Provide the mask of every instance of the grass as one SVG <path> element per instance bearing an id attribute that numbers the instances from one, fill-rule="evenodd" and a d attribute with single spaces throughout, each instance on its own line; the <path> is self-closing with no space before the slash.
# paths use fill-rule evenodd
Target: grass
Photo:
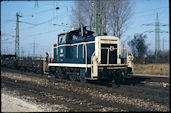
<path id="1" fill-rule="evenodd" d="M 170 65 L 168 64 L 134 64 L 134 71 L 132 71 L 136 74 L 156 74 L 165 75 L 169 75 L 170 71 L 169 72 Z"/>

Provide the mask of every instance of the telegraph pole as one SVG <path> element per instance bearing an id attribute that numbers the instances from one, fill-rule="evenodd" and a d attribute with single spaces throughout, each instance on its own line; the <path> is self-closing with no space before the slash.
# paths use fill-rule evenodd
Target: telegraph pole
<path id="1" fill-rule="evenodd" d="M 34 39 L 33 48 L 33 57 L 35 57 L 35 41 Z"/>
<path id="2" fill-rule="evenodd" d="M 32 57 L 36 57 L 37 56 L 36 51 L 37 46 L 38 48 L 38 43 L 35 42 L 35 39 L 33 43 L 31 43 L 33 50 Z"/>
<path id="3" fill-rule="evenodd" d="M 23 17 L 21 16 L 17 13 L 16 14 L 16 33 L 15 46 L 15 54 L 18 59 L 19 56 L 19 17 Z"/>
<path id="4" fill-rule="evenodd" d="M 164 50 L 164 37 L 163 39 L 163 52 Z"/>
<path id="5" fill-rule="evenodd" d="M 22 46 L 21 49 L 21 55 L 19 56 L 24 57 L 24 51 Z"/>

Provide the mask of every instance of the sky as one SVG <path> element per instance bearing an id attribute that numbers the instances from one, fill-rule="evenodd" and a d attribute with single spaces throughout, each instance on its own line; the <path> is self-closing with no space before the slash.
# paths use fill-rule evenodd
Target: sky
<path id="1" fill-rule="evenodd" d="M 62 1 L 37 1 L 39 2 L 31 1 L 2 1 L 1 4 L 1 54 L 15 54 L 15 38 L 16 30 L 15 32 L 16 24 L 16 12 L 23 16 L 18 19 L 22 22 L 19 23 L 20 45 L 20 56 L 33 56 L 34 46 L 35 48 L 35 55 L 39 57 L 44 57 L 46 51 L 51 53 L 53 44 L 57 43 L 57 35 L 64 32 L 71 30 L 71 21 L 72 10 L 75 6 L 74 5 L 74 1 L 70 0 L 66 0 Z M 156 20 L 156 14 L 158 13 L 160 23 L 169 25 L 169 0 L 135 0 L 135 4 L 133 7 L 133 15 L 130 20 L 128 28 L 121 39 L 121 41 L 126 43 L 133 38 L 134 34 L 139 33 L 143 33 L 149 30 L 153 30 L 156 28 L 153 26 L 145 26 L 141 24 L 154 24 Z M 163 37 L 164 39 L 164 50 L 169 50 L 170 41 L 169 40 L 169 33 L 160 33 L 160 38 L 161 40 L 160 47 L 163 51 Z M 150 50 L 154 51 L 155 47 L 155 33 L 145 33 L 147 36 L 146 42 L 149 46 Z M 159 30 L 169 31 L 169 26 L 161 26 Z M 59 7 L 58 11 L 55 7 Z M 131 37 L 128 39 L 126 38 Z"/>

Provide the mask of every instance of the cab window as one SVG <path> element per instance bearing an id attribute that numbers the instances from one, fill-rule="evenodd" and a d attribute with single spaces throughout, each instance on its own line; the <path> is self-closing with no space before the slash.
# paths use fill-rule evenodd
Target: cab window
<path id="1" fill-rule="evenodd" d="M 60 35 L 58 39 L 59 44 L 63 44 L 66 43 L 66 35 Z"/>

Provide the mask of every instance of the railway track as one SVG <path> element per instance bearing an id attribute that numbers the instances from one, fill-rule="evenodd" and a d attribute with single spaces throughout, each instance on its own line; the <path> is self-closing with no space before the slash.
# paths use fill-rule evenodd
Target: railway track
<path id="1" fill-rule="evenodd" d="M 73 81 L 55 79 L 55 84 L 49 83 L 51 84 L 39 84 L 33 81 L 22 80 L 18 80 L 10 78 L 6 77 L 2 74 L 2 78 L 1 76 L 3 86 L 0 87 L 7 87 L 7 88 L 12 90 L 16 90 L 22 94 L 35 97 L 38 101 L 44 102 L 46 103 L 48 102 L 53 104 L 58 103 L 66 105 L 70 110 L 71 111 L 169 111 L 169 88 L 158 87 L 142 85 L 143 84 L 135 85 L 120 85 L 119 88 L 116 84 L 111 87 L 107 87 L 102 85 L 92 84 L 89 83 L 85 84 L 77 82 L 71 82 Z M 48 79 L 45 77 L 40 75 L 36 75 L 37 79 Z M 26 75 L 28 78 L 32 77 L 36 77 L 31 74 Z"/>
<path id="2" fill-rule="evenodd" d="M 136 79 L 143 80 L 150 82 L 165 82 L 170 83 L 170 77 L 169 76 L 167 77 L 168 76 L 161 77 L 163 76 L 158 77 L 160 76 L 153 76 L 155 75 L 151 76 L 145 76 L 147 75 L 141 76 L 143 75 L 139 76 L 135 75 L 134 76 L 135 81 Z"/>
<path id="3" fill-rule="evenodd" d="M 127 104 L 121 104 L 112 102 L 104 101 L 106 100 L 101 100 L 94 98 L 87 97 L 86 95 L 74 94 L 71 92 L 63 91 L 59 90 L 55 90 L 47 88 L 41 86 L 37 86 L 26 83 L 24 83 L 21 81 L 17 81 L 17 82 L 14 80 L 3 78 L 2 81 L 2 87 L 6 87 L 12 89 L 14 89 L 18 91 L 23 94 L 31 96 L 36 97 L 37 100 L 47 102 L 54 103 L 58 103 L 67 105 L 68 109 L 69 107 L 71 111 L 102 111 L 104 108 L 112 111 L 152 111 L 149 109 L 141 108 Z"/>
<path id="4" fill-rule="evenodd" d="M 133 76 L 132 78 L 125 80 L 127 81 L 123 84 L 130 85 L 142 85 L 141 82 L 145 81 L 146 83 L 151 82 L 163 82 L 170 83 L 170 78 L 168 77 L 159 77 L 145 76 Z M 1 67 L 2 71 L 16 72 L 17 73 L 26 74 L 32 76 L 37 76 L 45 78 L 48 76 L 43 76 L 43 75 L 39 73 L 35 73 L 30 71 L 25 72 L 27 71 L 12 69 L 4 67 Z M 99 84 L 98 82 L 97 84 Z M 102 85 L 104 85 L 103 83 Z"/>

